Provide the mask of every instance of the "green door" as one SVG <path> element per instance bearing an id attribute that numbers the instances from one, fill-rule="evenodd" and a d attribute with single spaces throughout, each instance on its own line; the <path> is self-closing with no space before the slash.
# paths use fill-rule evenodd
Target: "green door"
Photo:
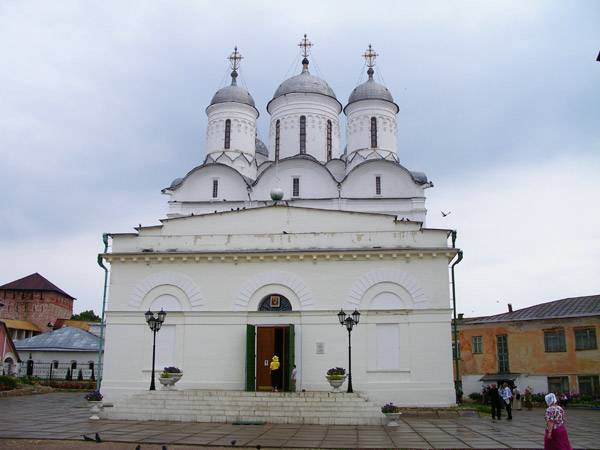
<path id="1" fill-rule="evenodd" d="M 246 391 L 255 391 L 255 343 L 256 329 L 254 325 L 247 325 L 246 336 Z"/>
<path id="2" fill-rule="evenodd" d="M 287 384 L 286 382 L 287 391 L 292 391 L 292 385 L 291 375 L 295 362 L 295 336 L 294 325 L 290 324 L 288 328 L 286 347 L 287 361 Z"/>

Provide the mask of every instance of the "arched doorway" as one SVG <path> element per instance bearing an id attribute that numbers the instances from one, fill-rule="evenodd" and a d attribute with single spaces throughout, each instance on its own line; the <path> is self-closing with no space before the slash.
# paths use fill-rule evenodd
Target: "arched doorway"
<path id="1" fill-rule="evenodd" d="M 273 390 L 270 367 L 270 363 L 274 355 L 278 356 L 280 363 L 280 367 L 275 380 L 279 391 L 289 391 L 291 386 L 290 375 L 294 362 L 294 325 L 265 325 L 258 326 L 248 325 L 248 355 L 256 356 L 247 361 L 247 390 L 268 391 Z M 269 294 L 259 302 L 258 311 L 270 314 L 292 312 L 291 302 L 284 296 L 279 294 Z"/>

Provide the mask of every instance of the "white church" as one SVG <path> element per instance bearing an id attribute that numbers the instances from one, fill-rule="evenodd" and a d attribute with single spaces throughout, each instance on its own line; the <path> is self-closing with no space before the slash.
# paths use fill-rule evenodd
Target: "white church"
<path id="1" fill-rule="evenodd" d="M 241 56 L 236 49 L 230 56 L 232 82 L 215 93 L 207 109 L 206 160 L 161 191 L 168 199 L 168 212 L 159 225 L 138 227 L 135 233 L 113 234 L 111 251 L 101 255 L 111 266 L 106 318 L 107 324 L 102 391 L 106 400 L 123 405 L 137 394 L 160 395 L 165 391 L 148 392 L 152 367 L 153 339 L 143 313 L 164 309 L 167 318 L 156 336 L 156 375 L 166 366 L 177 366 L 184 374 L 176 386 L 178 393 L 201 390 L 261 393 L 285 396 L 291 388 L 291 370 L 296 365 L 296 391 L 304 394 L 332 391 L 325 376 L 330 367 L 348 368 L 349 333 L 351 337 L 353 391 L 378 406 L 391 401 L 404 406 L 449 406 L 455 403 L 452 367 L 449 263 L 459 251 L 449 243 L 450 230 L 426 228 L 425 190 L 433 186 L 424 173 L 407 170 L 401 163 L 402 150 L 397 148 L 397 105 L 389 89 L 374 80 L 375 53 L 369 44 L 366 54 L 368 80 L 353 89 L 344 107 L 327 82 L 311 73 L 309 61 L 311 43 L 305 36 L 300 45 L 303 55 L 301 72 L 281 83 L 265 108 L 270 117 L 268 145 L 256 138 L 259 111 L 251 94 L 236 82 Z M 281 393 L 272 393 L 268 366 L 273 354 L 281 358 Z M 338 320 L 338 311 L 360 312 L 360 322 L 348 333 Z M 341 113 L 346 117 L 345 148 L 340 130 Z"/>

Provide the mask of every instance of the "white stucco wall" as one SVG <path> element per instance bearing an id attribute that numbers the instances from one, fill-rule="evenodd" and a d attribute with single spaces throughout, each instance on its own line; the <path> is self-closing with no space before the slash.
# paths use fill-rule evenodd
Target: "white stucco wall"
<path id="1" fill-rule="evenodd" d="M 341 155 L 340 148 L 340 133 L 339 116 L 341 108 L 337 101 L 327 96 L 315 94 L 292 93 L 277 98 L 269 104 L 269 110 L 271 117 L 269 136 L 270 159 L 275 159 L 275 137 L 276 121 L 280 120 L 280 159 L 300 154 L 300 116 L 306 116 L 306 153 L 323 162 L 327 162 L 326 131 L 327 120 L 332 121 L 332 157 L 337 159 Z"/>
<path id="2" fill-rule="evenodd" d="M 296 361 L 299 371 L 299 389 L 328 390 L 324 374 L 332 366 L 347 366 L 347 334 L 337 321 L 336 313 L 341 307 L 350 312 L 357 307 L 362 313 L 361 322 L 353 333 L 353 380 L 355 389 L 378 401 L 410 405 L 448 405 L 454 402 L 451 366 L 449 301 L 447 264 L 452 253 L 438 250 L 446 245 L 445 233 L 440 231 L 422 232 L 417 224 L 397 222 L 391 216 L 273 207 L 167 221 L 162 230 L 151 228 L 141 230 L 141 237 L 119 236 L 114 237 L 107 319 L 105 368 L 103 386 L 109 400 L 146 388 L 149 382 L 152 338 L 143 314 L 149 308 L 158 309 L 163 301 L 168 306 L 166 325 L 170 331 L 158 335 L 159 364 L 173 364 L 185 370 L 180 388 L 243 389 L 245 380 L 246 325 L 296 325 Z M 287 313 L 257 313 L 259 300 L 272 293 L 282 294 L 290 300 L 294 311 Z M 179 241 L 177 255 L 156 253 L 157 249 L 171 246 Z M 373 249 L 368 240 L 385 245 L 387 234 L 391 235 L 387 250 Z M 153 254 L 136 253 L 140 246 L 152 246 Z M 324 354 L 316 354 L 317 342 L 324 344 Z M 406 257 L 411 246 L 420 250 Z M 255 252 L 236 254 L 240 249 L 251 250 Z M 217 250 L 210 256 L 204 254 L 208 249 Z M 294 248 L 314 251 L 295 253 Z M 280 233 L 285 226 L 289 234 Z"/>
<path id="3" fill-rule="evenodd" d="M 377 100 L 364 100 L 347 105 L 345 112 L 347 116 L 347 150 L 348 154 L 361 149 L 367 149 L 371 148 L 371 117 L 377 118 L 377 149 L 386 150 L 396 152 L 397 148 L 397 139 L 396 106 L 390 102 Z"/>

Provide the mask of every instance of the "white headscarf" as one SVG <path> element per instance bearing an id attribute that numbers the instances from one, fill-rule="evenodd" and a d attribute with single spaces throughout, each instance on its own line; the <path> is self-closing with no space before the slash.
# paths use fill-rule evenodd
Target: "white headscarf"
<path id="1" fill-rule="evenodd" d="M 554 393 L 550 393 L 545 396 L 545 400 L 548 406 L 550 406 L 556 403 L 557 403 L 557 399 Z"/>

